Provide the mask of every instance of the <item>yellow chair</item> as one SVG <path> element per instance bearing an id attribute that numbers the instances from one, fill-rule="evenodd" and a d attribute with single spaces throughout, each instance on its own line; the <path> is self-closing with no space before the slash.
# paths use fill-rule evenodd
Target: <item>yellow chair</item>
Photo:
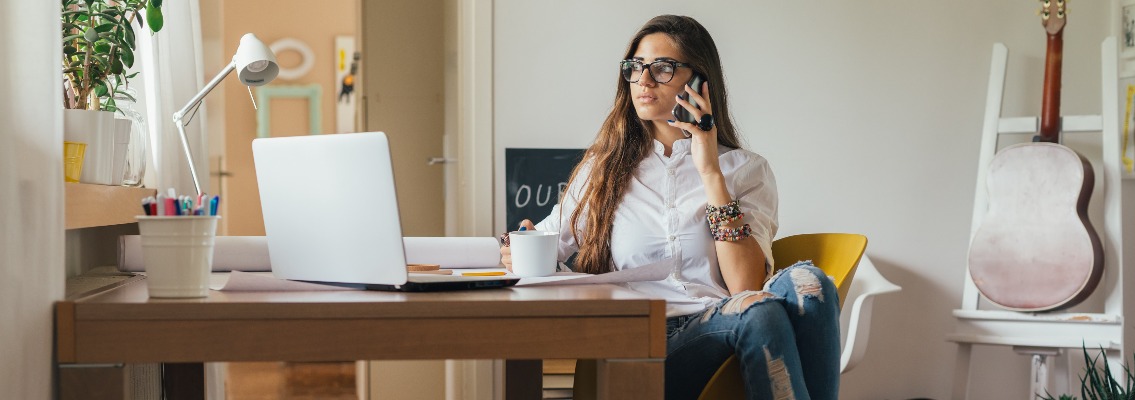
<path id="1" fill-rule="evenodd" d="M 864 254 L 867 240 L 863 235 L 839 233 L 818 233 L 789 236 L 774 241 L 772 250 L 776 271 L 802 261 L 809 260 L 833 279 L 837 287 L 841 309 L 849 293 L 854 295 L 851 312 L 848 317 L 846 338 L 841 355 L 841 374 L 850 370 L 865 356 L 870 327 L 870 320 L 874 295 L 900 291 L 901 288 L 886 280 Z M 744 399 L 744 388 L 739 362 L 734 355 L 722 364 L 701 393 L 698 400 L 733 399 Z M 575 399 L 591 399 L 595 390 L 593 379 L 595 366 L 594 360 L 581 360 L 577 364 Z"/>
<path id="2" fill-rule="evenodd" d="M 867 244 L 867 239 L 864 235 L 837 233 L 821 233 L 795 235 L 773 241 L 772 250 L 776 270 L 782 269 L 801 261 L 809 260 L 833 279 L 839 294 L 839 304 L 841 309 L 849 288 Z M 699 400 L 720 399 L 742 399 L 745 393 L 739 361 L 735 355 L 729 357 L 711 378 L 699 397 Z"/>

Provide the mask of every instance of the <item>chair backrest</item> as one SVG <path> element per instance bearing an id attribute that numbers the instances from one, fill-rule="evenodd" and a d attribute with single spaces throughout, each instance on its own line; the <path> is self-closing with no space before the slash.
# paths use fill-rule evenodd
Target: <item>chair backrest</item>
<path id="1" fill-rule="evenodd" d="M 782 238 L 773 242 L 772 251 L 776 270 L 783 269 L 800 261 L 811 260 L 815 266 L 819 268 L 832 277 L 839 293 L 839 304 L 841 308 L 849 290 L 851 281 L 867 244 L 867 239 L 864 235 L 844 233 L 813 233 L 811 234 L 801 234 Z"/>

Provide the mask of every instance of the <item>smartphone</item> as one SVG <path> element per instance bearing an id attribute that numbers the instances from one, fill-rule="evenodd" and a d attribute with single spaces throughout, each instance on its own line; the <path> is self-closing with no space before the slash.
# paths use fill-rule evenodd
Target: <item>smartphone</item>
<path id="1" fill-rule="evenodd" d="M 674 108 L 672 112 L 675 121 L 681 121 L 695 124 L 699 123 L 698 116 L 693 115 L 679 103 Z M 692 87 L 694 91 L 700 95 L 703 84 L 707 79 L 695 71 L 687 84 Z M 693 100 L 689 99 L 689 95 L 684 88 L 679 95 L 680 98 L 688 101 L 697 108 L 700 109 L 700 104 Z M 688 137 L 691 135 L 687 132 L 682 132 Z"/>

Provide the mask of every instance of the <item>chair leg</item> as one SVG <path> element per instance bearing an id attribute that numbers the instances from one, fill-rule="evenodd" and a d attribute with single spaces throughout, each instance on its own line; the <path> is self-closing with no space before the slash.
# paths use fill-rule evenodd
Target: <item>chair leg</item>
<path id="1" fill-rule="evenodd" d="M 953 380 L 954 384 L 952 390 L 951 398 L 954 400 L 964 400 L 968 398 L 969 380 L 969 374 L 972 345 L 968 343 L 957 343 L 958 349 L 955 361 L 954 375 Z"/>
<path id="2" fill-rule="evenodd" d="M 1036 347 L 1014 346 L 1013 350 L 1019 354 L 1027 355 L 1031 356 L 1030 392 L 1028 396 L 1028 400 L 1034 400 L 1042 397 L 1050 392 L 1050 383 L 1048 371 L 1050 357 L 1058 356 L 1062 353 L 1060 348 L 1044 348 Z"/>

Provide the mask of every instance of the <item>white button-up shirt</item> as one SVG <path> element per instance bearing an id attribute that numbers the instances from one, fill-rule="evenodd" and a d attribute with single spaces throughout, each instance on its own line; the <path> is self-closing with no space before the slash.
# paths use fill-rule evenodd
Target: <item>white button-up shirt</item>
<path id="1" fill-rule="evenodd" d="M 654 141 L 654 151 L 639 164 L 620 204 L 615 212 L 611 241 L 611 252 L 615 270 L 637 267 L 673 257 L 679 258 L 676 269 L 663 281 L 627 283 L 629 288 L 667 300 L 667 317 L 692 314 L 729 295 L 719 268 L 715 245 L 706 220 L 705 207 L 707 203 L 705 190 L 690 153 L 691 138 L 674 142 L 671 157 L 666 157 L 661 142 Z M 730 195 L 737 200 L 744 215 L 743 222 L 750 225 L 754 238 L 767 258 L 766 266 L 770 271 L 773 264 L 771 242 L 778 228 L 777 215 L 778 200 L 775 179 L 766 159 L 750 151 L 719 146 L 719 161 Z M 553 209 L 551 214 L 536 226 L 536 230 L 557 231 L 561 232 L 558 250 L 559 261 L 564 261 L 579 249 L 569 227 L 570 217 L 577 205 L 585 183 L 580 179 L 568 188 L 564 200 Z M 576 177 L 585 177 L 592 164 L 588 163 Z M 585 222 L 582 217 L 577 230 L 583 235 Z"/>

